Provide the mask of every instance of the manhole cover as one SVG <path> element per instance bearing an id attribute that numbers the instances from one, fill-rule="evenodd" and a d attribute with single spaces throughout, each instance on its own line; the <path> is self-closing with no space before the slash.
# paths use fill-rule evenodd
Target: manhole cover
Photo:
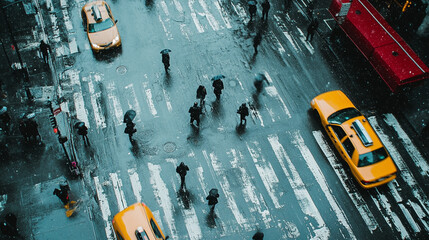
<path id="1" fill-rule="evenodd" d="M 231 87 L 235 87 L 237 85 L 236 81 L 232 80 L 230 82 L 229 80 L 229 84 Z"/>
<path id="2" fill-rule="evenodd" d="M 168 142 L 164 144 L 164 151 L 168 153 L 170 153 L 176 150 L 176 145 L 172 142 Z"/>
<path id="3" fill-rule="evenodd" d="M 121 75 L 123 75 L 127 72 L 127 68 L 125 66 L 121 65 L 122 66 L 118 66 L 116 69 L 117 73 Z"/>

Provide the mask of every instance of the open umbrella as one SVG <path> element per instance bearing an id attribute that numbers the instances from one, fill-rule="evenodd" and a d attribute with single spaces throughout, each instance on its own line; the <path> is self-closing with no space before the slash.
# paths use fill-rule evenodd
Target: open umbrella
<path id="1" fill-rule="evenodd" d="M 248 4 L 251 5 L 255 5 L 258 4 L 254 1 L 249 1 Z"/>
<path id="2" fill-rule="evenodd" d="M 214 188 L 210 190 L 209 193 L 210 196 L 216 196 L 214 197 L 218 196 L 218 189 Z"/>
<path id="3" fill-rule="evenodd" d="M 85 124 L 85 123 L 81 121 L 80 121 L 76 123 L 75 122 L 74 128 L 78 129 L 86 125 Z"/>
<path id="4" fill-rule="evenodd" d="M 137 113 L 133 110 L 129 110 L 125 113 L 124 118 L 124 123 L 130 122 L 135 118 L 136 114 Z"/>
<path id="5" fill-rule="evenodd" d="M 225 76 L 221 74 L 219 75 L 217 75 L 211 78 L 212 81 L 215 81 L 216 80 L 225 78 Z"/>
<path id="6" fill-rule="evenodd" d="M 259 74 L 256 74 L 255 80 L 261 81 L 265 81 L 263 80 L 267 81 L 267 79 L 265 75 L 261 73 L 257 73 Z"/>
<path id="7" fill-rule="evenodd" d="M 7 111 L 7 107 L 5 106 L 3 106 L 0 110 L 0 115 L 5 113 Z"/>
<path id="8" fill-rule="evenodd" d="M 164 54 L 166 54 L 172 51 L 169 49 L 164 49 L 159 53 Z"/>
<path id="9" fill-rule="evenodd" d="M 30 113 L 26 115 L 27 120 L 28 119 L 32 119 L 35 118 L 36 114 L 34 113 Z"/>

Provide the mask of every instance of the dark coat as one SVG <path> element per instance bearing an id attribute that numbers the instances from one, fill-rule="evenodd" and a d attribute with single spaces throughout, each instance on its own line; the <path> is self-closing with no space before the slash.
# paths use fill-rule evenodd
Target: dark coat
<path id="1" fill-rule="evenodd" d="M 126 127 L 124 131 L 124 133 L 131 134 L 135 133 L 136 131 L 136 129 L 134 129 L 135 124 L 132 122 L 127 122 Z"/>
<path id="2" fill-rule="evenodd" d="M 88 134 L 88 128 L 85 126 L 83 126 L 78 129 L 78 133 L 79 135 L 83 135 L 84 136 Z"/>
<path id="3" fill-rule="evenodd" d="M 314 18 L 308 27 L 307 31 L 310 33 L 314 33 L 317 29 L 319 24 L 318 21 L 318 20 L 316 17 L 315 20 Z"/>
<path id="4" fill-rule="evenodd" d="M 221 92 L 224 88 L 224 87 L 223 83 L 221 79 L 216 79 L 218 80 L 213 81 L 212 87 L 213 86 L 216 92 Z"/>
<path id="5" fill-rule="evenodd" d="M 261 42 L 262 38 L 262 34 L 258 32 L 256 36 L 255 36 L 253 40 L 253 44 L 254 46 L 258 46 Z"/>
<path id="6" fill-rule="evenodd" d="M 216 196 L 210 195 L 209 194 L 206 198 L 207 201 L 208 199 L 208 205 L 214 205 L 218 203 L 217 197 L 218 199 L 219 195 L 219 194 L 214 195 Z"/>
<path id="7" fill-rule="evenodd" d="M 237 113 L 244 116 L 248 116 L 249 115 L 249 111 L 247 106 L 245 105 L 243 106 L 242 104 L 237 111 Z"/>
<path id="8" fill-rule="evenodd" d="M 170 58 L 168 52 L 167 54 L 162 54 L 162 62 L 165 64 L 169 64 L 170 60 Z"/>
<path id="9" fill-rule="evenodd" d="M 268 12 L 270 8 L 270 3 L 267 1 L 266 1 L 262 3 L 262 11 L 264 12 Z"/>
<path id="10" fill-rule="evenodd" d="M 197 94 L 196 97 L 199 99 L 204 99 L 207 94 L 206 88 L 203 86 L 201 84 L 197 90 Z"/>
<path id="11" fill-rule="evenodd" d="M 195 118 L 199 118 L 199 117 L 202 112 L 201 108 L 197 106 L 194 105 L 194 106 L 190 108 L 188 112 L 189 112 L 191 117 L 197 119 Z"/>
<path id="12" fill-rule="evenodd" d="M 176 172 L 182 177 L 186 176 L 187 172 L 188 170 L 189 172 L 189 169 L 187 165 L 186 166 L 183 162 L 178 166 L 176 168 Z"/>
<path id="13" fill-rule="evenodd" d="M 257 9 L 256 5 L 249 5 L 249 13 L 254 14 L 256 13 Z"/>
<path id="14" fill-rule="evenodd" d="M 49 51 L 50 53 L 51 51 L 51 49 L 49 45 L 47 44 L 42 40 L 40 46 L 40 52 L 41 50 L 42 54 L 47 55 Z"/>

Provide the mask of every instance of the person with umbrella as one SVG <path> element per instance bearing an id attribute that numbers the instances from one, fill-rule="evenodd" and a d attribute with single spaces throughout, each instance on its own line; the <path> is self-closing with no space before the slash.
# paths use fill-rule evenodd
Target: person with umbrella
<path id="1" fill-rule="evenodd" d="M 190 113 L 190 124 L 192 125 L 195 120 L 197 123 L 197 127 L 199 127 L 200 119 L 200 115 L 202 114 L 202 110 L 200 106 L 199 107 L 197 102 L 196 101 L 192 107 L 191 106 L 188 112 Z"/>
<path id="2" fill-rule="evenodd" d="M 181 162 L 179 166 L 176 167 L 176 173 L 180 174 L 181 182 L 180 190 L 183 190 L 185 186 L 186 189 L 185 177 L 187 173 L 188 170 L 189 172 L 189 167 L 183 162 Z"/>
<path id="3" fill-rule="evenodd" d="M 202 107 L 204 103 L 204 100 L 207 94 L 206 88 L 203 85 L 199 85 L 198 89 L 197 90 L 196 98 L 199 99 L 200 99 L 200 106 Z"/>
<path id="4" fill-rule="evenodd" d="M 213 81 L 212 85 L 214 88 L 214 94 L 216 95 L 216 99 L 219 100 L 223 89 L 224 89 L 224 85 L 222 80 L 221 79 L 226 77 L 223 75 L 215 75 L 211 80 Z"/>
<path id="5" fill-rule="evenodd" d="M 135 117 L 136 116 L 136 112 L 133 110 L 129 110 L 125 113 L 124 118 L 124 123 L 126 123 L 126 127 L 124 131 L 124 133 L 128 134 L 129 136 L 130 141 L 134 141 L 132 140 L 132 136 L 137 130 L 133 127 L 135 127 L 135 125 L 132 121 Z"/>
<path id="6" fill-rule="evenodd" d="M 249 5 L 249 7 L 250 21 L 254 20 L 253 19 L 253 17 L 256 13 L 257 9 L 256 5 L 256 1 L 249 1 L 248 3 Z"/>
<path id="7" fill-rule="evenodd" d="M 84 143 L 85 147 L 87 144 L 88 146 L 90 145 L 89 140 L 87 136 L 88 132 L 88 128 L 86 126 L 84 122 L 78 122 L 76 125 L 77 129 L 78 129 L 77 133 L 82 136 Z"/>
<path id="8" fill-rule="evenodd" d="M 247 106 L 246 107 L 246 103 L 243 103 L 239 108 L 237 111 L 238 114 L 240 114 L 240 125 L 245 125 L 246 125 L 247 121 L 246 120 L 246 116 L 250 115 L 249 114 L 249 110 Z M 244 124 L 243 123 L 244 120 Z"/>
<path id="9" fill-rule="evenodd" d="M 171 50 L 169 49 L 164 49 L 160 52 L 162 55 L 162 63 L 164 64 L 165 72 L 169 72 L 168 71 L 170 64 L 170 59 L 169 52 L 171 52 Z"/>
<path id="10" fill-rule="evenodd" d="M 264 236 L 264 235 L 261 231 L 257 231 L 252 238 L 252 240 L 263 240 Z"/>
<path id="11" fill-rule="evenodd" d="M 215 206 L 218 202 L 218 200 L 217 200 L 219 196 L 218 191 L 219 190 L 214 188 L 209 191 L 209 195 L 206 198 L 207 201 L 208 199 L 208 205 L 211 206 L 210 211 L 210 213 L 213 213 L 214 211 Z"/>
<path id="12" fill-rule="evenodd" d="M 264 74 L 258 73 L 255 78 L 254 83 L 255 88 L 256 88 L 257 93 L 260 93 L 262 91 L 263 87 L 263 81 L 266 81 L 269 86 L 269 83 L 267 79 Z"/>
<path id="13" fill-rule="evenodd" d="M 259 52 L 258 51 L 257 49 L 260 44 L 262 39 L 262 35 L 260 31 L 256 34 L 256 35 L 253 40 L 254 53 L 255 55 Z"/>

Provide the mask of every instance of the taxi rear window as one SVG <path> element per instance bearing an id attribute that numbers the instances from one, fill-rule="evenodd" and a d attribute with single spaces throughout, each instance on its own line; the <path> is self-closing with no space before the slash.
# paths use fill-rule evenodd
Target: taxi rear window
<path id="1" fill-rule="evenodd" d="M 343 109 L 332 114 L 327 118 L 328 122 L 332 124 L 341 124 L 346 121 L 348 120 L 362 115 L 356 108 L 345 108 L 347 109 Z"/>
<path id="2" fill-rule="evenodd" d="M 114 26 L 114 25 L 113 21 L 109 18 L 101 22 L 95 23 L 93 23 L 89 24 L 88 31 L 91 33 L 102 31 L 110 28 Z"/>
<path id="3" fill-rule="evenodd" d="M 359 158 L 358 167 L 363 167 L 371 165 L 381 161 L 387 158 L 388 156 L 387 151 L 382 147 L 378 149 L 364 154 L 359 155 Z"/>

